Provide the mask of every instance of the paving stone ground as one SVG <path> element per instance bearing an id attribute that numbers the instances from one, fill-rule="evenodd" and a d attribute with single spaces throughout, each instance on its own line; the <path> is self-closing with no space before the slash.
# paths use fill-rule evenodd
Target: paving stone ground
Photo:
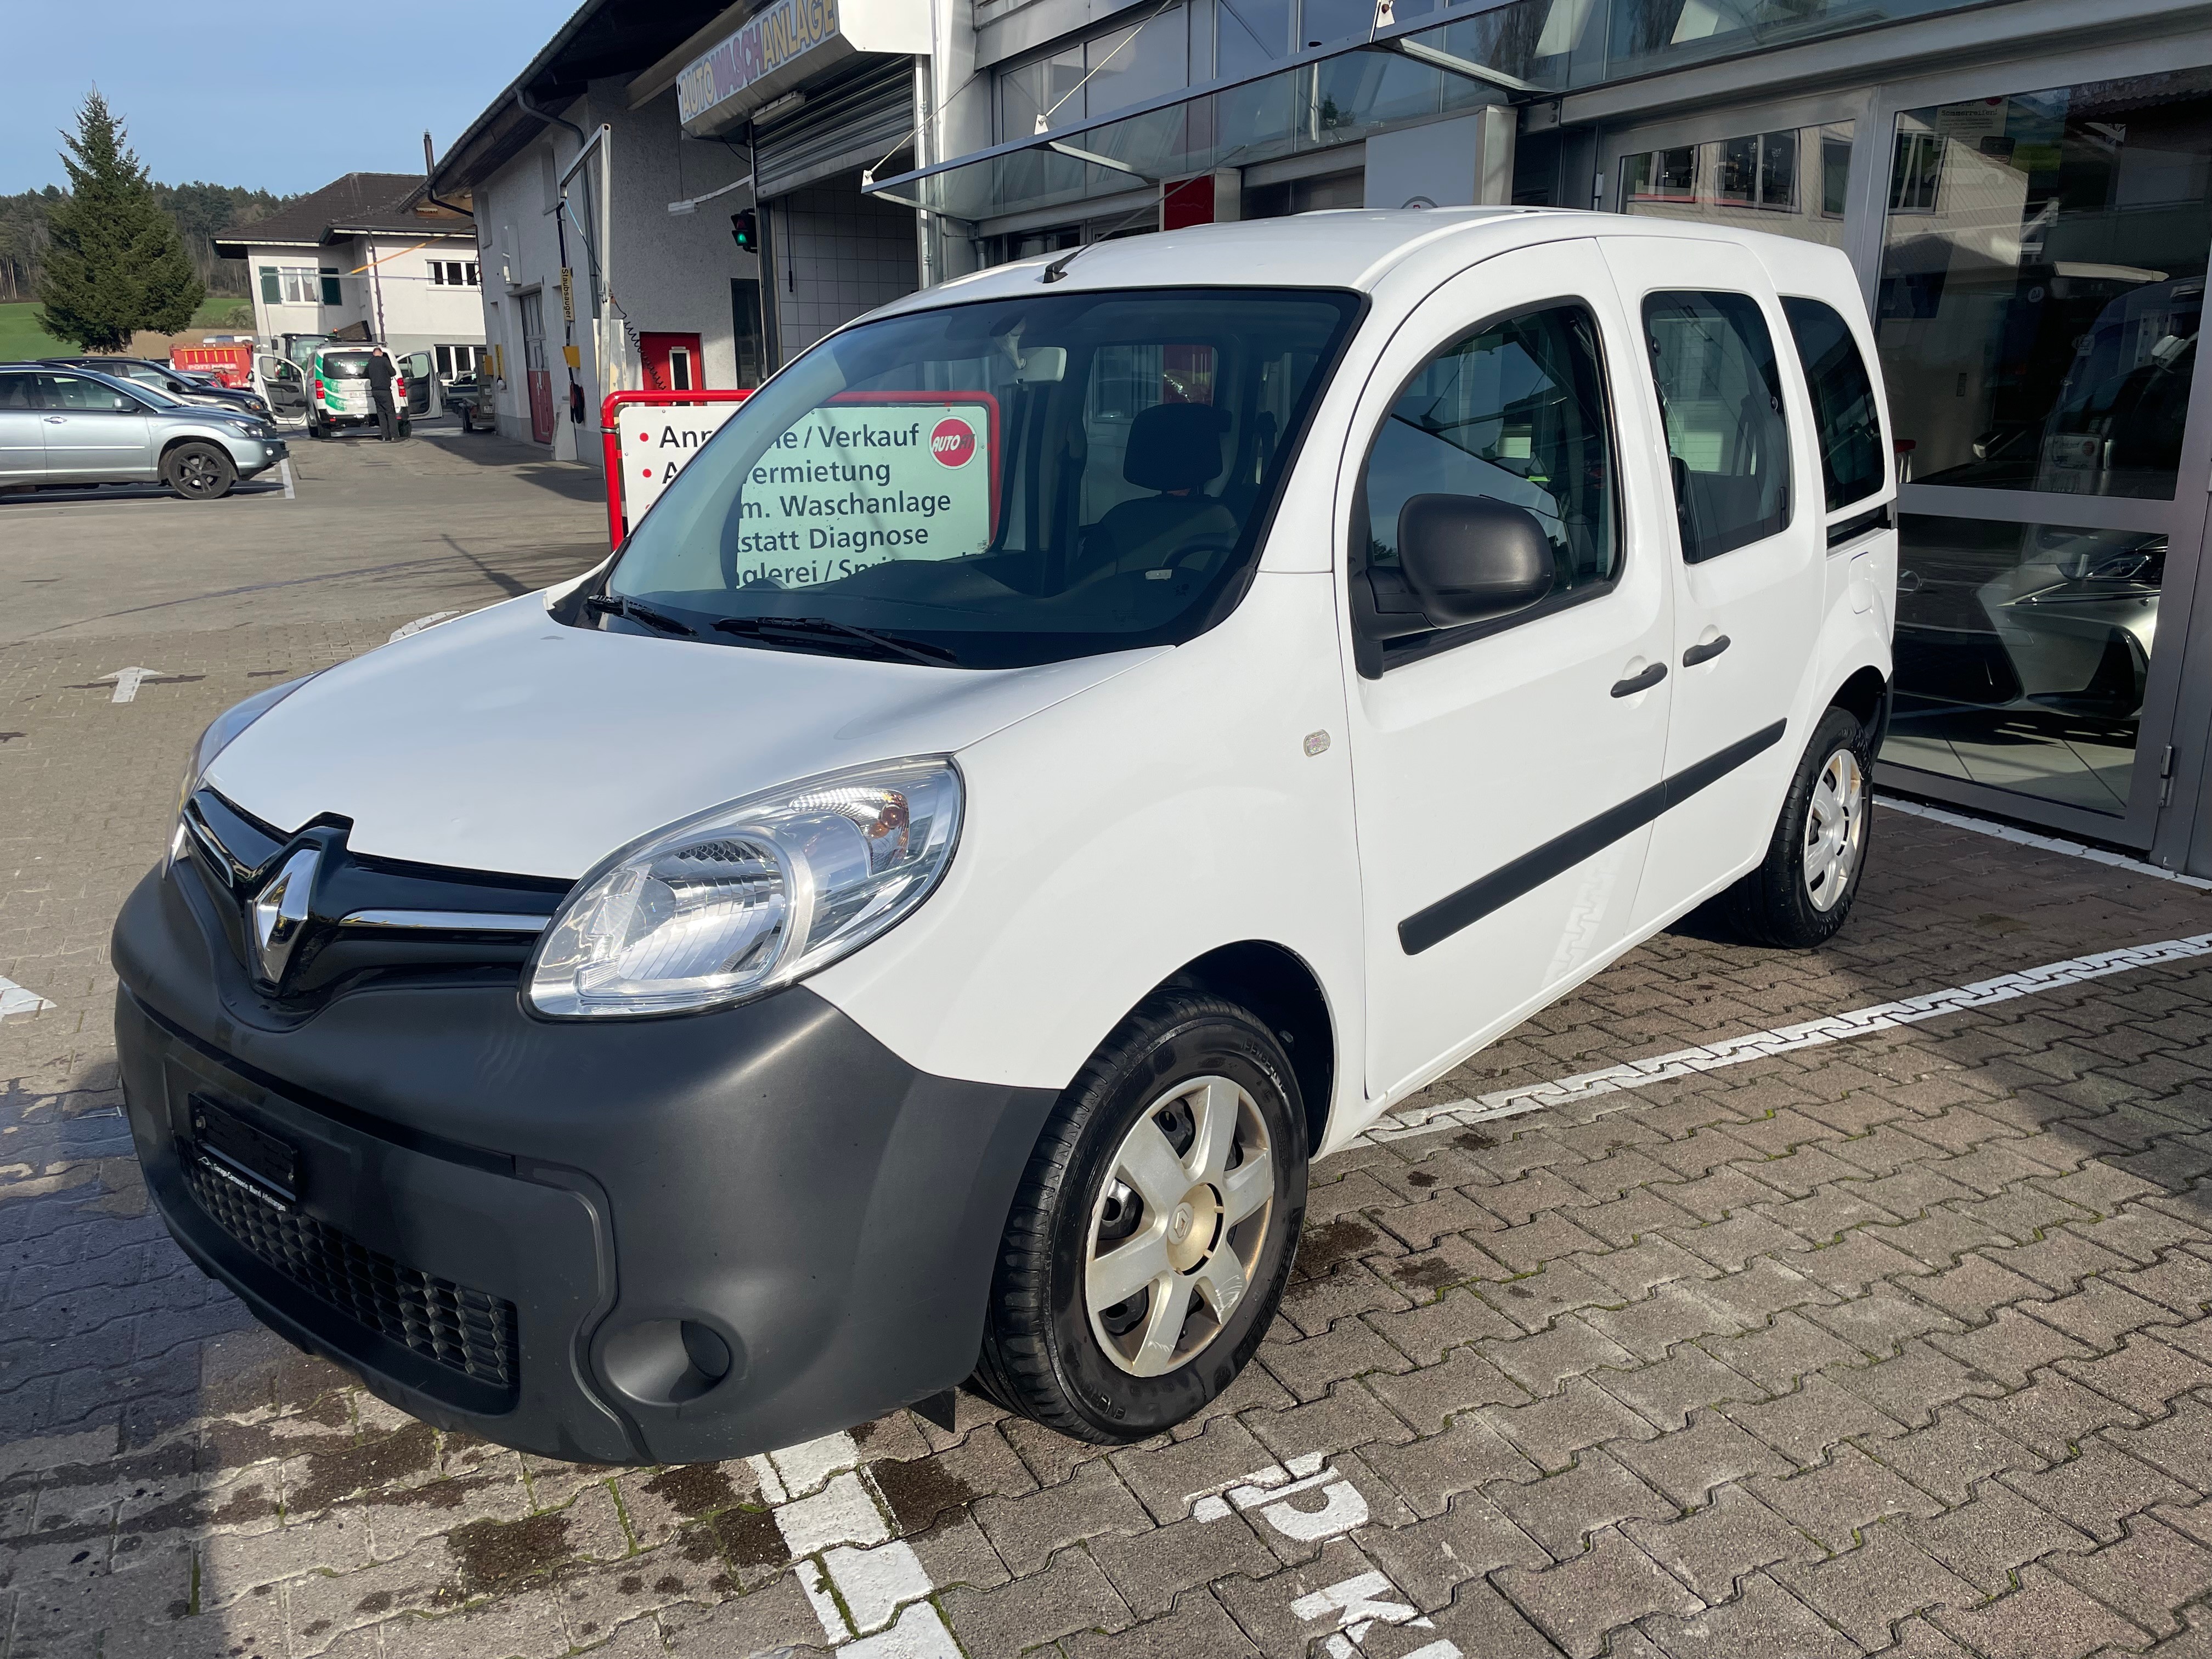
<path id="1" fill-rule="evenodd" d="M 185 1261 L 146 1207 L 113 1085 L 106 928 L 165 832 L 185 748 L 205 719 L 256 685 L 373 647 L 403 622 L 555 580 L 596 557 L 594 508 L 568 479 L 454 441 L 303 455 L 299 496 L 179 509 L 112 501 L 0 515 L 0 972 L 56 1005 L 0 1022 L 0 1657 L 806 1653 L 857 1626 L 847 1659 L 922 1659 L 948 1652 L 942 1620 L 971 1656 L 1653 1656 L 2212 1655 L 2212 956 L 2172 960 L 1692 1076 L 1341 1153 L 1317 1166 L 1295 1284 L 1257 1362 L 1211 1412 L 1169 1437 L 1112 1452 L 1074 1443 L 962 1395 L 951 1432 L 903 1412 L 787 1456 L 672 1469 L 567 1466 L 427 1428 L 271 1338 Z M 1467 1098 L 2111 949 L 2212 933 L 2212 896 L 1885 811 L 1860 908 L 1830 949 L 1802 957 L 1741 946 L 1695 919 L 1652 941 L 1413 1103 Z M 120 706 L 98 677 L 136 662 L 170 672 Z"/>

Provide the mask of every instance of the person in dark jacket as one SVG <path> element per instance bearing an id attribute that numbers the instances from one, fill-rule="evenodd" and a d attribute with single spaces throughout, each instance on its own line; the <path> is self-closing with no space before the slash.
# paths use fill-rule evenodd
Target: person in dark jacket
<path id="1" fill-rule="evenodd" d="M 374 346 L 366 370 L 380 424 L 380 436 L 385 441 L 395 441 L 399 436 L 399 422 L 395 405 L 393 389 L 397 372 L 393 363 L 381 345 Z"/>

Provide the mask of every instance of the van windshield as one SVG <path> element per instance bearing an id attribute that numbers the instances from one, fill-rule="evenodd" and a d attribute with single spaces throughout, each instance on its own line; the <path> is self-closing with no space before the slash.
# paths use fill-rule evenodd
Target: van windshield
<path id="1" fill-rule="evenodd" d="M 1331 290 L 1187 289 L 1048 295 L 936 308 L 869 323 L 827 339 L 775 378 L 684 465 L 627 542 L 599 606 L 629 604 L 709 640 L 861 655 L 897 654 L 976 669 L 1018 666 L 1194 637 L 1235 602 L 1307 413 L 1361 305 L 1357 295 Z"/>

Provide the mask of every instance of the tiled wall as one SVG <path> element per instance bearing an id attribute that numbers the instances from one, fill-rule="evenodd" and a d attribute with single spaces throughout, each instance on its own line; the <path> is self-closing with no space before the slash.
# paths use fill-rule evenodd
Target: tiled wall
<path id="1" fill-rule="evenodd" d="M 919 286 L 915 218 L 910 210 L 861 195 L 858 173 L 810 185 L 775 201 L 771 258 L 782 357 L 787 362 L 836 326 L 865 312 L 913 291 Z"/>

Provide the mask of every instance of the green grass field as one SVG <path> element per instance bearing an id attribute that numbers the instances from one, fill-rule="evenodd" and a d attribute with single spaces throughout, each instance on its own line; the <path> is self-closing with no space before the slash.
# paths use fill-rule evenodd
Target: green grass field
<path id="1" fill-rule="evenodd" d="M 36 320 L 40 308 L 35 302 L 0 304 L 0 361 L 11 361 L 66 354 L 74 349 L 70 345 L 43 332 Z"/>
<path id="2" fill-rule="evenodd" d="M 0 303 L 0 362 L 75 354 L 74 347 L 46 333 L 37 324 L 40 307 L 36 302 Z M 252 331 L 251 302 L 233 296 L 208 298 L 196 311 L 190 326 L 195 330 L 220 330 L 234 326 L 230 319 L 234 312 L 244 313 L 234 326 L 240 331 Z"/>

